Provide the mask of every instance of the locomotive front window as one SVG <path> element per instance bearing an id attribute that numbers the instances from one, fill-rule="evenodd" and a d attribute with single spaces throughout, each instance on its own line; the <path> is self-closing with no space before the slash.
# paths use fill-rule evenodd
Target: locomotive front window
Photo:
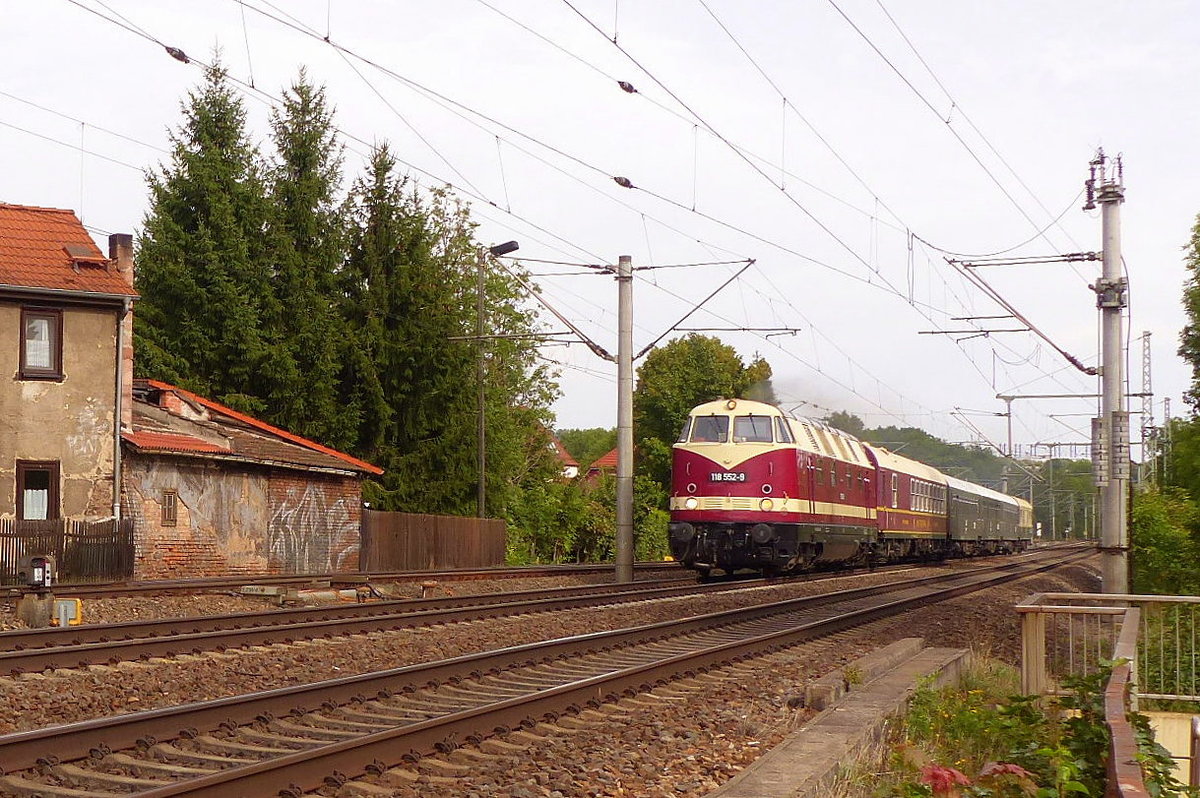
<path id="1" fill-rule="evenodd" d="M 736 416 L 734 424 L 734 443 L 753 442 L 771 443 L 773 441 L 771 416 Z"/>
<path id="2" fill-rule="evenodd" d="M 703 442 L 724 443 L 728 439 L 729 417 L 712 415 L 710 416 L 698 416 L 693 419 L 691 438 L 692 442 Z"/>

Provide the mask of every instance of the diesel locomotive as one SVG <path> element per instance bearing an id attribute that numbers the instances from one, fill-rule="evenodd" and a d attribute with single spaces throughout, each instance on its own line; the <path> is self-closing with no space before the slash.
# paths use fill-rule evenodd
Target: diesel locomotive
<path id="1" fill-rule="evenodd" d="M 669 538 L 672 557 L 705 576 L 717 569 L 727 573 L 747 569 L 775 574 L 804 570 L 822 563 L 869 563 L 1017 552 L 1029 546 L 1033 530 L 1032 506 L 1025 500 L 945 475 L 936 468 L 862 441 L 819 420 L 794 416 L 773 405 L 744 399 L 725 399 L 701 404 L 691 411 L 673 451 Z"/>

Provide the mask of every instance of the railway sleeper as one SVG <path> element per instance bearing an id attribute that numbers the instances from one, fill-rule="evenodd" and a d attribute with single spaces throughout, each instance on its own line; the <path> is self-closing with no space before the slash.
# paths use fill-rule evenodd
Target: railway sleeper
<path id="1" fill-rule="evenodd" d="M 87 788 L 99 788 L 106 791 L 129 792 L 136 790 L 147 790 L 167 785 L 176 780 L 166 779 L 140 778 L 94 770 L 68 763 L 54 766 L 49 769 L 50 773 L 71 785 Z"/>
<path id="2" fill-rule="evenodd" d="M 113 753 L 106 756 L 103 761 L 128 768 L 135 773 L 147 772 L 154 773 L 162 773 L 167 776 L 190 775 L 199 776 L 217 772 L 220 768 L 188 766 L 176 763 L 171 763 L 134 757 L 123 753 Z"/>
<path id="3" fill-rule="evenodd" d="M 239 756 L 246 756 L 258 759 L 263 759 L 292 753 L 310 746 L 303 745 L 303 741 L 298 739 L 258 738 L 258 743 L 249 743 L 227 737 L 218 737 L 211 735 L 199 735 L 192 740 L 196 744 L 217 753 L 229 752 Z M 238 730 L 239 736 L 256 739 L 257 735 L 245 733 L 254 731 L 251 726 Z"/>
<path id="4" fill-rule="evenodd" d="M 5 776 L 0 778 L 0 786 L 4 791 L 20 798 L 91 798 L 127 795 L 127 792 L 99 792 L 92 790 L 83 790 L 68 786 L 51 784 L 30 780 L 19 776 Z"/>
<path id="5" fill-rule="evenodd" d="M 253 745 L 227 738 L 211 738 L 208 744 L 214 747 L 218 745 L 230 750 L 263 751 L 277 751 L 281 753 L 292 753 L 296 751 L 310 749 L 326 743 L 315 739 L 281 734 L 252 726 L 243 726 L 235 729 L 235 733 L 244 740 L 256 741 Z"/>
<path id="6" fill-rule="evenodd" d="M 259 760 L 252 757 L 241 757 L 194 750 L 183 749 L 169 743 L 157 743 L 149 749 L 149 753 L 164 762 L 183 762 L 194 764 L 206 765 L 211 764 L 223 768 L 234 765 L 251 764 Z"/>
<path id="7" fill-rule="evenodd" d="M 359 732 L 313 726 L 284 719 L 274 719 L 267 726 L 267 730 L 280 732 L 286 735 L 298 735 L 311 741 L 328 743 L 357 738 L 363 735 Z"/>

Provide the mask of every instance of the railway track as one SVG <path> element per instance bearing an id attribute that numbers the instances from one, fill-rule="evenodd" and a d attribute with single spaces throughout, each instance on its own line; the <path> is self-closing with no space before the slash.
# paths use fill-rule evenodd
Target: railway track
<path id="1" fill-rule="evenodd" d="M 370 583 L 405 582 L 432 580 L 443 582 L 604 574 L 613 571 L 612 564 L 566 564 L 513 567 L 500 567 L 435 571 L 406 571 L 359 573 L 267 574 L 171 580 L 127 581 L 104 583 L 59 583 L 54 590 L 58 597 L 89 598 L 147 595 L 165 595 L 231 591 L 246 585 L 292 586 L 301 588 L 314 586 L 350 588 Z M 676 562 L 639 562 L 634 565 L 635 573 L 645 574 L 660 571 L 683 570 Z"/>
<path id="2" fill-rule="evenodd" d="M 389 766 L 546 718 L 686 675 L 765 653 L 932 602 L 944 600 L 1086 558 L 1091 552 L 1049 552 L 1023 561 L 831 593 L 639 627 L 561 639 L 329 681 L 1 736 L 0 759 L 7 771 L 0 784 L 6 794 L 50 798 L 123 795 L 157 798 L 168 796 L 298 795 L 326 784 L 336 786 L 362 774 L 382 774 Z"/>

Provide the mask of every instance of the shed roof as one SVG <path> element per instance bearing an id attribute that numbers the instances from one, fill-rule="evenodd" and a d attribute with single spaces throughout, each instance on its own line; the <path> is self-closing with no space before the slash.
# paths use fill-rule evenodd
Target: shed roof
<path id="1" fill-rule="evenodd" d="M 133 289 L 102 253 L 73 211 L 0 203 L 0 286 L 79 292 L 111 296 L 138 296 Z"/>
<path id="2" fill-rule="evenodd" d="M 152 453 L 211 456 L 286 467 L 349 471 L 365 474 L 383 474 L 383 469 L 347 454 L 283 430 L 184 389 L 156 380 L 136 380 L 134 411 L 134 431 L 123 434 L 123 439 L 137 450 Z M 176 409 L 181 400 L 189 404 L 193 412 L 182 412 Z M 175 397 L 174 404 L 166 395 Z"/>

